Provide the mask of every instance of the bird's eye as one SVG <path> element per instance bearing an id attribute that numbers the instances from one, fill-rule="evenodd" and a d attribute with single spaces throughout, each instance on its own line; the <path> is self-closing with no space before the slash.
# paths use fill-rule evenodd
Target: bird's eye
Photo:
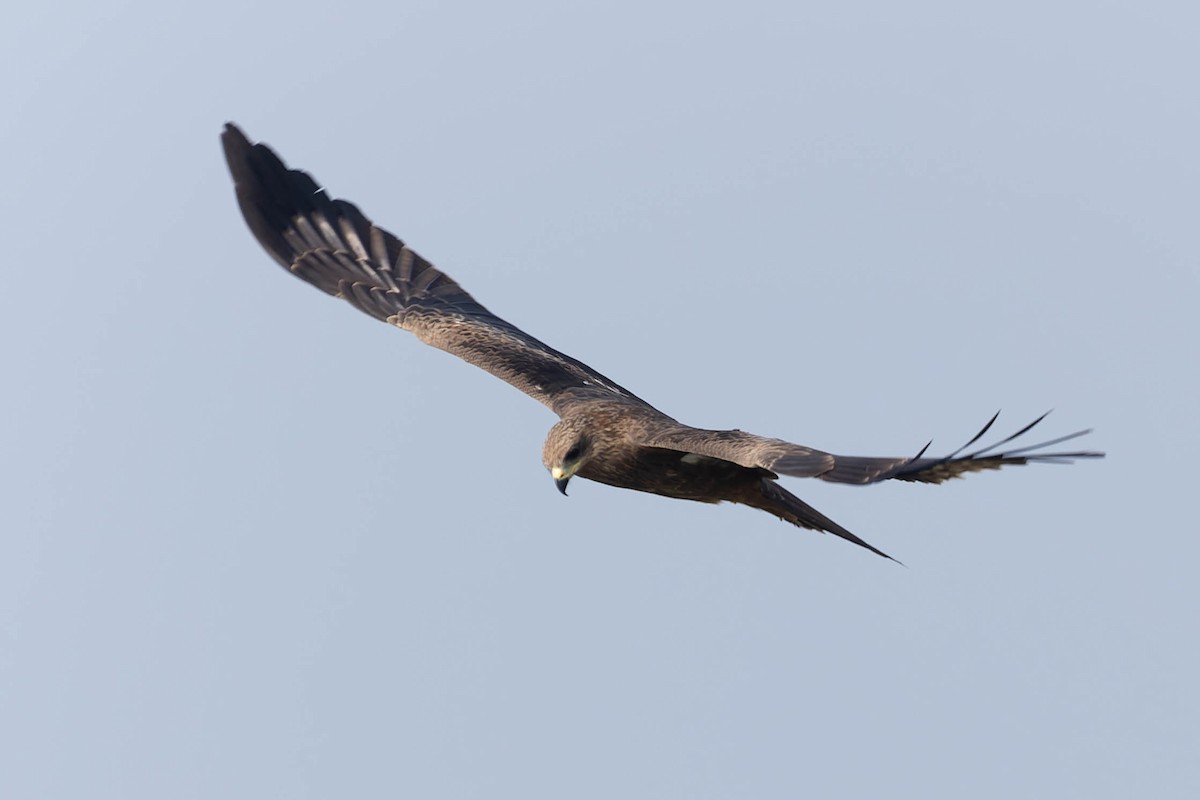
<path id="1" fill-rule="evenodd" d="M 566 462 L 573 462 L 578 459 L 581 453 L 581 449 L 579 445 L 573 445 L 566 454 L 565 459 Z"/>

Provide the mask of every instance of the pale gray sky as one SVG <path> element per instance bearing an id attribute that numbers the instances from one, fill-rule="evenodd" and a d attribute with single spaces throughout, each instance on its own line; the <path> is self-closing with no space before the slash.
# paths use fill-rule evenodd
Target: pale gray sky
<path id="1" fill-rule="evenodd" d="M 16 5 L 0 31 L 6 289 L 0 302 L 0 662 L 0 793 L 6 798 L 418 798 L 1193 797 L 1200 793 L 1195 491 L 1200 289 L 1200 13 L 1190 4 L 1015 3 L 980 11 L 957 3 L 734 3 L 207 3 L 175 8 L 140 1 Z M 1092 426 L 1105 462 L 1009 470 L 938 487 L 786 485 L 909 568 L 743 508 L 687 504 L 577 481 L 569 499 L 557 494 L 538 457 L 552 414 L 504 384 L 288 277 L 262 253 L 241 222 L 217 142 L 223 122 L 233 119 L 427 255 L 491 309 L 692 425 L 738 427 L 846 453 L 887 455 L 955 448 L 999 407 L 1007 430 L 1054 406 L 1047 435 Z"/>

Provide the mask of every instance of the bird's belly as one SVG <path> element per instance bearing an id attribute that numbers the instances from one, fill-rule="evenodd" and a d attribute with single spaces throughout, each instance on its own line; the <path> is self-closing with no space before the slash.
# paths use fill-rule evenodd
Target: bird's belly
<path id="1" fill-rule="evenodd" d="M 580 477 L 617 487 L 675 498 L 710 503 L 738 500 L 750 484 L 757 484 L 761 479 L 758 473 L 727 462 L 716 460 L 706 460 L 714 463 L 701 463 L 685 461 L 686 454 L 673 452 L 667 457 L 654 455 L 625 460 L 619 463 L 588 463 L 577 473 Z"/>

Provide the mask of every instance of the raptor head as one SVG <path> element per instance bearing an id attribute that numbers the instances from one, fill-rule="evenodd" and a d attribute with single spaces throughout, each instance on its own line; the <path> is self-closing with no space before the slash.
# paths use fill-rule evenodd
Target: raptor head
<path id="1" fill-rule="evenodd" d="M 572 476 L 588 461 L 592 453 L 592 440 L 584 424 L 579 420 L 563 419 L 550 430 L 543 448 L 543 463 L 550 472 L 557 488 L 565 495 L 567 485 Z"/>

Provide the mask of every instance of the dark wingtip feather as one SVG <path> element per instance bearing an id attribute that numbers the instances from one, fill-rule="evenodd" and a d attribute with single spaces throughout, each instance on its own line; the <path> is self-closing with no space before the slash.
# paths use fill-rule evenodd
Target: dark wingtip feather
<path id="1" fill-rule="evenodd" d="M 965 446 L 944 457 L 922 459 L 919 455 L 885 477 L 909 481 L 939 483 L 951 478 L 960 477 L 967 472 L 999 468 L 1008 465 L 1018 465 L 1030 463 L 1071 463 L 1073 459 L 1104 458 L 1106 453 L 1098 451 L 1040 452 L 1045 448 L 1092 433 L 1092 429 L 1087 429 L 1033 444 L 998 452 L 999 448 L 1027 433 L 1045 419 L 1051 411 L 1049 410 L 1016 432 L 994 443 L 964 455 L 959 455 L 965 447 L 977 441 L 996 419 L 996 416 Z"/>
<path id="2" fill-rule="evenodd" d="M 981 449 L 970 454 L 968 457 L 974 457 L 981 456 L 989 451 L 994 450 L 1002 445 L 1020 437 L 1036 426 L 1046 418 L 1052 412 L 1049 410 L 1013 434 L 987 447 Z"/>
<path id="3" fill-rule="evenodd" d="M 967 442 L 945 458 L 953 458 L 972 445 L 986 434 L 997 420 L 1001 412 L 999 409 L 977 433 Z"/>

